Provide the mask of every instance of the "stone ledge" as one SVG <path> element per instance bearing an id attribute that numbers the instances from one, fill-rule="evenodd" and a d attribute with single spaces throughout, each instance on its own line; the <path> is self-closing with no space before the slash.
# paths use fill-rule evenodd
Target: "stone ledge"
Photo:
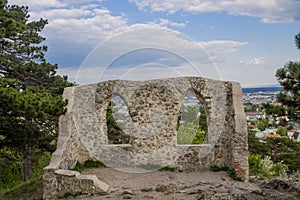
<path id="1" fill-rule="evenodd" d="M 107 192 L 109 189 L 109 185 L 99 180 L 96 176 L 97 175 L 81 175 L 79 172 L 75 171 L 59 169 L 55 171 L 56 176 L 61 176 L 61 178 L 65 178 L 68 177 L 70 179 L 78 179 L 78 181 L 74 180 L 71 180 L 73 184 L 74 183 L 79 183 L 87 181 L 88 182 L 92 182 L 85 185 L 88 187 L 85 189 L 90 190 L 91 188 L 96 191 L 100 191 Z M 67 185 L 66 182 L 62 182 L 61 184 Z M 80 187 L 83 187 L 83 185 L 80 185 Z M 70 185 L 71 187 L 71 182 Z"/>
<path id="2" fill-rule="evenodd" d="M 99 180 L 96 175 L 79 175 L 78 178 L 84 180 L 92 180 L 95 186 L 98 186 L 96 187 L 101 188 L 102 191 L 103 189 L 103 192 L 108 192 L 110 187 L 109 185 Z"/>
<path id="3" fill-rule="evenodd" d="M 57 175 L 59 175 L 71 177 L 77 177 L 81 174 L 79 172 L 75 171 L 68 170 L 58 169 L 60 170 L 56 170 L 55 173 Z"/>
<path id="4" fill-rule="evenodd" d="M 82 175 L 78 172 L 69 170 L 59 169 L 60 170 L 48 170 L 48 176 L 44 183 L 44 194 L 43 199 L 54 199 L 63 198 L 67 194 L 94 194 L 105 193 L 109 191 L 109 185 L 101 181 L 94 175 Z M 47 186 L 51 188 L 51 190 L 47 190 Z M 45 178 L 45 173 L 44 176 Z"/>

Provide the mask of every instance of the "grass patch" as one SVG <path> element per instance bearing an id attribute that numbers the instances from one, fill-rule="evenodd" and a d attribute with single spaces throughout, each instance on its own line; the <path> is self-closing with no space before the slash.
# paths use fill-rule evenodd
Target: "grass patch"
<path id="1" fill-rule="evenodd" d="M 73 194 L 73 193 L 68 192 L 63 195 L 64 198 L 73 197 L 77 197 L 85 194 L 81 192 L 77 192 Z"/>
<path id="2" fill-rule="evenodd" d="M 74 168 L 71 169 L 74 171 L 76 171 L 81 172 L 85 170 L 85 169 L 96 168 L 101 168 L 106 167 L 106 165 L 99 161 L 91 160 L 86 160 L 84 164 L 80 164 L 82 163 L 77 162 Z"/>
<path id="3" fill-rule="evenodd" d="M 21 195 L 28 194 L 29 194 L 37 190 L 38 189 L 43 187 L 43 183 L 42 179 L 38 179 L 36 180 L 30 180 L 32 181 L 22 183 L 3 192 L 3 196 L 4 195 L 8 197 L 17 197 Z"/>
<path id="4" fill-rule="evenodd" d="M 176 170 L 176 168 L 174 167 L 167 166 L 160 168 L 159 171 L 168 171 L 175 172 Z"/>
<path id="5" fill-rule="evenodd" d="M 144 164 L 137 166 L 140 168 L 147 170 L 157 170 L 163 168 L 162 166 L 157 164 L 153 164 L 149 163 L 150 164 Z"/>
<path id="6" fill-rule="evenodd" d="M 215 166 L 211 166 L 210 169 L 210 170 L 215 172 L 222 171 L 228 171 L 229 167 L 225 166 L 222 166 L 222 167 L 214 165 Z"/>
<path id="7" fill-rule="evenodd" d="M 228 176 L 232 178 L 233 180 L 242 181 L 242 177 L 241 177 L 236 174 L 236 170 L 234 168 L 226 166 L 221 166 L 223 167 L 217 166 L 212 166 L 211 165 L 210 170 L 216 172 L 220 171 L 224 171 L 227 172 Z"/>
<path id="8" fill-rule="evenodd" d="M 173 172 L 177 170 L 176 169 L 175 167 L 167 166 L 164 167 L 158 164 L 152 164 L 151 163 L 147 164 L 139 165 L 138 167 L 148 170 L 154 170 L 165 171 L 169 171 Z"/>
<path id="9" fill-rule="evenodd" d="M 230 177 L 234 180 L 241 181 L 242 181 L 242 177 L 241 177 L 236 174 L 236 170 L 233 168 L 229 168 L 227 171 L 227 173 L 229 176 Z"/>

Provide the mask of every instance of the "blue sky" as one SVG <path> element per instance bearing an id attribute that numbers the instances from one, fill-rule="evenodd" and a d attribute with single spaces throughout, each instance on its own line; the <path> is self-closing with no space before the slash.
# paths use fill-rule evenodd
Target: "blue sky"
<path id="1" fill-rule="evenodd" d="M 43 18 L 48 19 L 49 23 L 41 34 L 48 39 L 45 43 L 48 47 L 47 58 L 49 62 L 59 64 L 59 74 L 67 74 L 71 80 L 75 80 L 80 84 L 92 83 L 99 80 L 100 72 L 95 70 L 95 66 L 83 66 L 89 59 L 97 57 L 99 67 L 103 67 L 102 61 L 118 52 L 123 53 L 105 72 L 105 79 L 123 78 L 136 79 L 145 79 L 184 75 L 202 75 L 211 78 L 241 82 L 243 87 L 276 84 L 275 71 L 290 60 L 299 60 L 300 51 L 295 48 L 294 37 L 300 30 L 300 0 L 266 0 L 262 1 L 232 0 L 127 0 L 88 0 L 84 1 L 74 0 L 9 0 L 10 4 L 28 5 L 32 20 Z M 200 74 L 187 65 L 182 63 L 182 55 L 192 61 L 192 64 L 199 68 Z M 133 51 L 135 47 L 150 46 L 158 49 Z M 201 64 L 206 53 L 212 62 L 209 66 Z M 140 29 L 152 29 L 142 35 Z M 78 79 L 78 74 L 84 75 L 84 80 Z M 93 52 L 97 52 L 97 56 L 92 56 Z M 154 27 L 158 31 L 152 32 Z M 150 39 L 155 41 L 149 44 Z"/>

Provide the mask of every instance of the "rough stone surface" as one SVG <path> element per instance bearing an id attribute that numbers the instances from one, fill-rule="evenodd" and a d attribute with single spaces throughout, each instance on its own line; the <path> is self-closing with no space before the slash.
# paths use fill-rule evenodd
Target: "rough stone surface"
<path id="1" fill-rule="evenodd" d="M 261 183 L 260 181 L 254 183 L 235 181 L 229 177 L 226 172 L 213 172 L 209 171 L 201 172 L 181 172 L 159 171 L 155 171 L 147 173 L 136 174 L 118 171 L 110 168 L 98 168 L 94 169 L 88 169 L 82 172 L 84 174 L 95 174 L 99 179 L 104 180 L 110 185 L 110 189 L 106 194 L 90 196 L 92 195 L 78 195 L 67 199 L 80 200 L 117 199 L 131 198 L 138 200 L 146 199 L 165 200 L 194 200 L 199 199 L 212 200 L 268 200 L 296 200 L 300 199 L 300 194 L 295 192 L 294 190 L 291 190 L 297 181 L 284 181 L 288 182 L 291 188 L 285 189 L 279 189 L 278 184 L 285 180 L 276 181 L 272 180 Z M 225 176 L 225 180 L 221 179 Z"/>
<path id="2" fill-rule="evenodd" d="M 99 160 L 112 168 L 130 168 L 135 169 L 142 165 L 155 164 L 162 166 L 171 166 L 185 172 L 201 171 L 206 170 L 212 165 L 234 167 L 238 175 L 247 181 L 248 177 L 248 151 L 246 121 L 242 103 L 242 91 L 239 83 L 212 80 L 198 77 L 184 77 L 180 78 L 163 79 L 146 81 L 134 81 L 118 80 L 102 82 L 96 84 L 76 87 L 66 88 L 63 95 L 68 100 L 67 113 L 59 119 L 59 133 L 57 149 L 52 155 L 51 162 L 44 170 L 44 199 L 55 199 L 66 193 L 86 192 L 91 194 L 104 192 L 108 191 L 109 186 L 94 177 L 83 177 L 79 174 L 70 172 L 77 162 L 83 162 L 89 159 Z M 177 145 L 176 132 L 177 119 L 183 99 L 188 93 L 193 93 L 204 106 L 206 111 L 208 124 L 208 131 L 203 145 Z M 120 96 L 127 105 L 130 118 L 128 122 L 130 132 L 126 132 L 130 137 L 130 143 L 126 145 L 110 145 L 107 138 L 106 115 L 107 106 L 114 96 Z"/>

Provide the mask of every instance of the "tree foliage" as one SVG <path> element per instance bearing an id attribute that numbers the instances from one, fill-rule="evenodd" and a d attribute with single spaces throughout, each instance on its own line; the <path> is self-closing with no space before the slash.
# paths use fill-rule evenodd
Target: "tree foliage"
<path id="1" fill-rule="evenodd" d="M 112 101 L 111 100 L 107 108 L 106 114 L 106 118 L 107 132 L 108 142 L 112 144 L 117 144 L 128 143 L 129 141 L 127 140 L 125 141 L 124 131 L 120 127 L 115 119 L 113 115 L 113 110 L 114 102 Z"/>
<path id="2" fill-rule="evenodd" d="M 181 125 L 180 125 L 177 131 L 177 144 L 201 144 L 205 143 L 205 137 L 206 133 L 205 131 L 200 129 L 198 125 L 192 122 L 187 122 Z"/>
<path id="3" fill-rule="evenodd" d="M 263 106 L 265 110 L 266 114 L 270 115 L 274 118 L 278 116 L 285 116 L 287 111 L 286 110 L 283 106 L 277 105 L 273 105 L 268 103 L 264 103 L 266 104 L 263 104 Z"/>
<path id="4" fill-rule="evenodd" d="M 300 33 L 299 33 L 295 36 L 295 40 L 296 46 L 299 50 L 300 48 Z"/>
<path id="5" fill-rule="evenodd" d="M 181 110 L 178 117 L 177 138 L 177 144 L 201 144 L 205 143 L 205 139 L 208 128 L 206 117 L 206 114 L 200 114 L 200 116 L 199 117 L 199 113 L 205 113 L 204 108 L 203 106 L 195 107 L 182 105 Z"/>
<path id="6" fill-rule="evenodd" d="M 268 119 L 262 119 L 258 120 L 257 128 L 261 131 L 267 130 L 266 129 L 269 125 L 269 123 Z"/>
<path id="7" fill-rule="evenodd" d="M 12 78 L 23 82 L 25 88 L 32 86 L 39 86 L 49 90 L 54 94 L 62 94 L 64 86 L 70 86 L 65 76 L 63 77 L 56 75 L 56 71 L 59 66 L 48 63 L 44 57 L 48 47 L 40 44 L 46 39 L 40 35 L 40 33 L 48 22 L 47 20 L 41 19 L 37 21 L 29 21 L 28 8 L 24 6 L 12 5 L 7 4 L 6 0 L 0 0 L 0 77 Z"/>
<path id="8" fill-rule="evenodd" d="M 289 115 L 293 118 L 298 118 L 299 116 L 300 104 L 300 62 L 298 61 L 290 61 L 283 67 L 277 70 L 276 75 L 277 78 L 280 84 L 283 88 L 281 92 L 277 95 L 277 100 L 283 104 L 283 105 L 287 106 Z M 298 49 L 300 49 L 300 32 L 299 34 L 295 36 L 295 42 Z"/>
<path id="9" fill-rule="evenodd" d="M 265 156 L 264 158 L 259 154 L 253 154 L 249 153 L 248 157 L 249 165 L 249 171 L 250 175 L 258 176 L 262 178 L 263 179 L 269 179 L 277 177 L 286 178 L 287 178 L 287 166 L 281 162 L 274 163 L 269 156 Z"/>
<path id="10" fill-rule="evenodd" d="M 274 163 L 281 163 L 281 162 L 286 165 L 287 165 L 288 169 L 286 170 L 290 173 L 294 172 L 298 170 L 299 170 L 300 156 L 300 143 L 298 142 L 293 141 L 290 139 L 286 137 L 277 137 L 269 138 L 264 141 L 260 141 L 260 139 L 255 137 L 254 133 L 249 132 L 248 136 L 249 152 L 253 155 L 260 155 L 262 159 L 266 158 L 267 156 L 271 158 Z M 250 164 L 253 165 L 253 163 Z M 257 158 L 252 158 L 255 159 Z"/>
<path id="11" fill-rule="evenodd" d="M 180 119 L 185 122 L 191 122 L 196 123 L 198 122 L 197 118 L 198 110 L 191 106 L 186 106 L 182 105 L 180 111 L 181 112 L 180 115 Z"/>
<path id="12" fill-rule="evenodd" d="M 44 56 L 48 48 L 40 44 L 46 39 L 39 34 L 44 28 L 48 21 L 43 19 L 35 21 L 29 21 L 30 17 L 27 6 L 9 5 L 6 0 L 0 0 L 0 139 L 0 150 L 6 149 L 5 152 L 10 151 L 17 155 L 13 158 L 18 158 L 20 163 L 23 180 L 27 180 L 31 177 L 34 151 L 43 156 L 45 151 L 53 151 L 55 142 L 57 136 L 58 116 L 64 113 L 64 107 L 66 103 L 62 98 L 61 94 L 66 86 L 70 86 L 73 84 L 68 82 L 66 76 L 62 77 L 56 74 L 57 66 L 47 62 Z"/>
<path id="13" fill-rule="evenodd" d="M 282 136 L 287 136 L 287 128 L 282 126 L 278 126 L 277 129 L 276 133 Z"/>

